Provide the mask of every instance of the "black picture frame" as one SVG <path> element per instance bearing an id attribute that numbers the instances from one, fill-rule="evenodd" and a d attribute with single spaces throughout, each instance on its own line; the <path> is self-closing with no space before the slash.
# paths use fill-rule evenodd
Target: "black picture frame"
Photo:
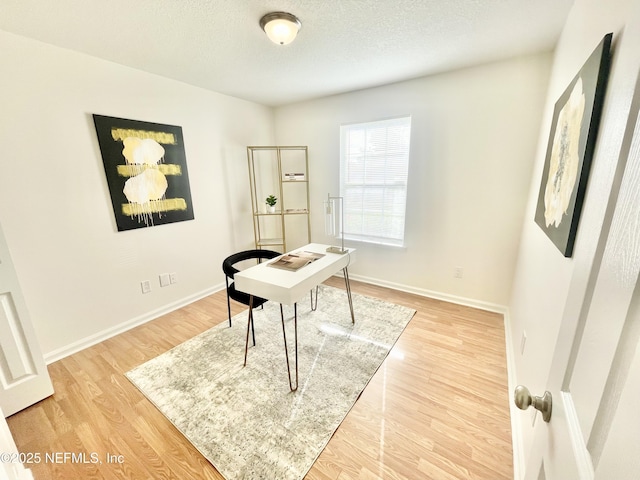
<path id="1" fill-rule="evenodd" d="M 194 219 L 194 215 L 182 131 L 182 127 L 92 114 L 100 148 L 118 231 L 149 227 Z"/>
<path id="2" fill-rule="evenodd" d="M 612 34 L 608 33 L 602 40 L 555 104 L 554 112 L 535 214 L 535 221 L 565 257 L 572 257 L 574 245 L 583 204 L 601 116 L 610 64 L 610 50 Z"/>

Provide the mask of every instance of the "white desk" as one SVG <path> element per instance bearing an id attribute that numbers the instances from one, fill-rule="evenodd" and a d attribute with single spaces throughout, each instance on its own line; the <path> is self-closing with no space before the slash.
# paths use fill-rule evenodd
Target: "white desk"
<path id="1" fill-rule="evenodd" d="M 294 272 L 278 268 L 270 267 L 269 264 L 278 259 L 266 261 L 235 274 L 234 279 L 237 290 L 283 304 L 291 305 L 297 302 L 312 289 L 339 271 L 354 263 L 355 259 L 355 249 L 346 249 L 350 252 L 345 254 L 326 253 L 328 245 L 316 244 L 310 244 L 297 249 L 292 252 L 307 251 L 326 255 Z"/>
<path id="2" fill-rule="evenodd" d="M 305 266 L 296 271 L 290 271 L 269 266 L 271 262 L 276 261 L 279 257 L 259 264 L 235 274 L 234 278 L 236 289 L 250 295 L 249 313 L 245 351 L 245 366 L 247 357 L 249 330 L 253 321 L 252 308 L 252 300 L 253 296 L 261 297 L 281 304 L 281 314 L 289 380 L 291 390 L 296 391 L 298 383 L 297 352 L 297 302 L 321 283 L 339 271 L 343 269 L 348 299 L 353 323 L 355 321 L 348 272 L 348 266 L 355 262 L 355 249 L 347 249 L 348 253 L 341 254 L 327 252 L 328 245 L 313 243 L 294 250 L 289 253 L 304 251 L 324 254 L 324 256 Z M 296 383 L 294 388 L 291 379 L 282 304 L 294 305 L 295 350 L 296 356 Z M 312 298 L 312 309 L 315 309 Z"/>

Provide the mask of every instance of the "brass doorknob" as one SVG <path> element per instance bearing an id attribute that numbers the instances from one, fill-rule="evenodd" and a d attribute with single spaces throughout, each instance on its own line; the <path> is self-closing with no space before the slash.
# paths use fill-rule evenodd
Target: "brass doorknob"
<path id="1" fill-rule="evenodd" d="M 549 422 L 551 417 L 552 407 L 552 394 L 547 390 L 542 397 L 536 396 L 532 396 L 529 391 L 525 386 L 519 385 L 515 388 L 514 397 L 514 402 L 519 409 L 526 410 L 529 406 L 533 406 L 534 408 L 542 413 L 542 417 L 545 422 Z"/>

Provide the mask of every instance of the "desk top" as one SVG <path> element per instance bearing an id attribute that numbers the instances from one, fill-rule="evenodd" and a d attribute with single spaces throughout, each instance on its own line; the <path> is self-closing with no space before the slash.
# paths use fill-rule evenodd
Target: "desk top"
<path id="1" fill-rule="evenodd" d="M 269 264 L 280 257 L 253 266 L 235 274 L 234 279 L 237 290 L 283 304 L 292 304 L 297 302 L 313 288 L 339 271 L 355 262 L 355 249 L 347 249 L 348 253 L 343 254 L 331 253 L 326 251 L 329 245 L 311 243 L 287 253 L 292 253 L 306 251 L 325 254 L 324 256 L 305 266 L 296 271 L 291 271 L 270 267 Z"/>

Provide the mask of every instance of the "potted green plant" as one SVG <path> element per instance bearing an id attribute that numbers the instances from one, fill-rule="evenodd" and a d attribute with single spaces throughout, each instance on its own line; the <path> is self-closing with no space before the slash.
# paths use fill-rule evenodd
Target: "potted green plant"
<path id="1" fill-rule="evenodd" d="M 273 195 L 269 195 L 266 199 L 265 201 L 268 206 L 269 212 L 271 213 L 275 213 L 275 207 L 277 202 L 277 198 Z"/>

